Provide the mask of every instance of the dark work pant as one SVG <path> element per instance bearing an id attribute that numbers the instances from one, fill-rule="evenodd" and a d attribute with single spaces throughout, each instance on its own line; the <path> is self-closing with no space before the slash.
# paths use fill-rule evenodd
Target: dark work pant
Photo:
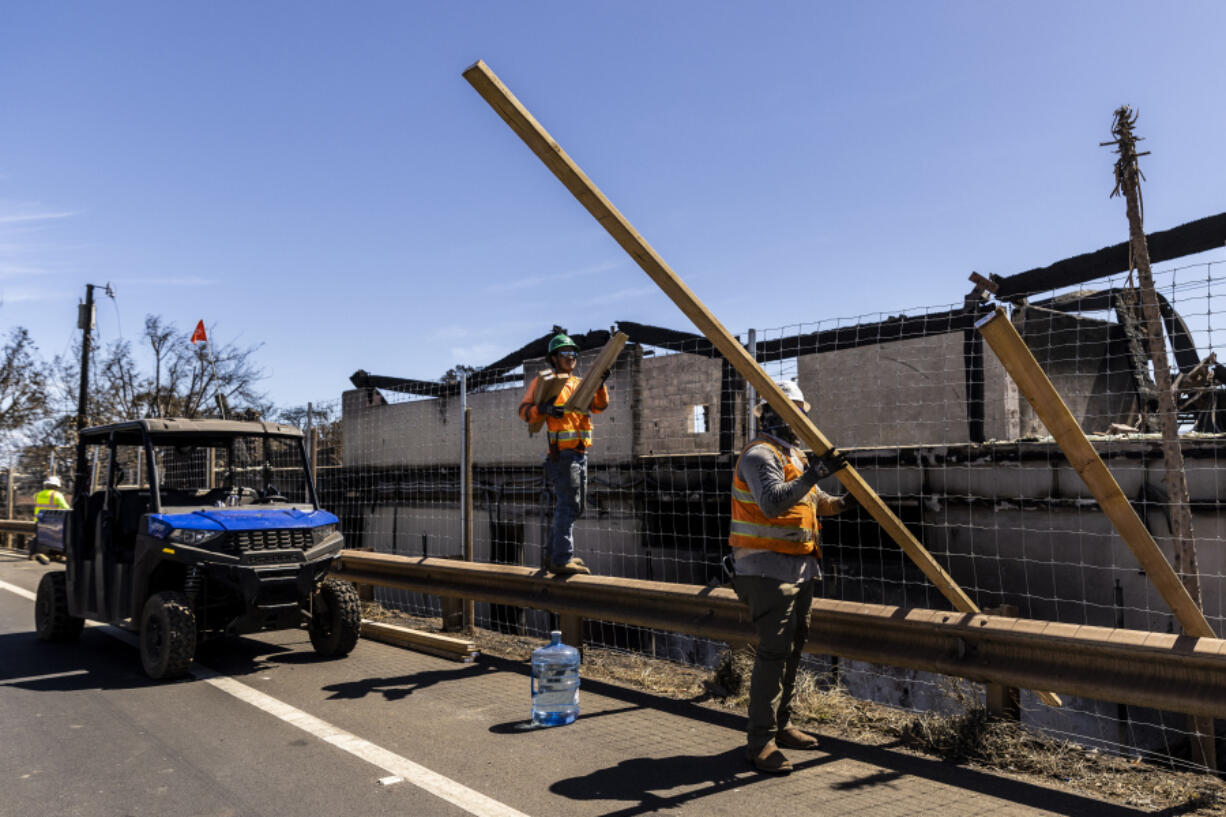
<path id="1" fill-rule="evenodd" d="M 759 641 L 751 679 L 748 712 L 748 744 L 751 749 L 758 749 L 774 738 L 776 732 L 791 725 L 791 707 L 795 681 L 803 646 L 808 636 L 810 610 L 817 580 L 800 583 L 787 583 L 767 577 L 746 575 L 734 577 L 734 588 L 739 598 L 747 604 Z"/>

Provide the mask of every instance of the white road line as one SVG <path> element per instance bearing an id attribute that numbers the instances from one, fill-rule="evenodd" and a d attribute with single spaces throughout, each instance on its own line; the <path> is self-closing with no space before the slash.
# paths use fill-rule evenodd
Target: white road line
<path id="1" fill-rule="evenodd" d="M 431 770 L 229 677 L 222 676 L 194 664 L 193 676 L 261 710 L 422 789 L 478 817 L 528 817 L 528 815 Z M 36 599 L 34 593 L 0 580 L 0 588 L 32 601 Z M 103 631 L 130 644 L 135 642 L 133 635 L 115 627 L 105 626 Z"/>
<path id="2" fill-rule="evenodd" d="M 402 777 L 408 782 L 479 817 L 527 817 L 527 815 L 431 770 L 231 678 L 204 672 L 196 672 L 197 677 L 221 690 L 361 759 L 381 768 L 392 775 Z"/>
<path id="3" fill-rule="evenodd" d="M 0 680 L 0 686 L 8 686 L 41 681 L 88 674 L 89 670 L 81 669 L 48 674 L 21 677 L 19 678 L 7 678 Z"/>
<path id="4" fill-rule="evenodd" d="M 36 594 L 18 586 L 0 580 L 0 589 L 7 590 L 30 601 L 36 601 Z"/>

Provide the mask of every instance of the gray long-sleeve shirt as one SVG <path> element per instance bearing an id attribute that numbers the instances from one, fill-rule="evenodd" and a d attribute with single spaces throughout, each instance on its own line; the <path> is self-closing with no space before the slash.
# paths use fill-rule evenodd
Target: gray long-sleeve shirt
<path id="1" fill-rule="evenodd" d="M 816 482 L 811 473 L 805 472 L 799 449 L 775 437 L 763 433 L 761 436 L 778 447 L 794 466 L 802 471 L 801 476 L 789 482 L 784 479 L 783 463 L 767 445 L 752 445 L 742 454 L 737 467 L 737 476 L 745 482 L 763 514 L 771 518 L 780 516 L 805 497 Z M 737 575 L 759 575 L 791 584 L 821 577 L 820 561 L 813 555 L 792 555 L 754 548 L 732 548 Z M 840 500 L 817 489 L 817 512 L 820 516 L 836 513 L 842 508 Z"/>

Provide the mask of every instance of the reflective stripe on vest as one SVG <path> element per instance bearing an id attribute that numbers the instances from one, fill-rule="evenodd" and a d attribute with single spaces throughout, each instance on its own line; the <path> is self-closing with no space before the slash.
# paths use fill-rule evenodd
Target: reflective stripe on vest
<path id="1" fill-rule="evenodd" d="M 814 536 L 812 531 L 790 526 L 769 525 L 737 520 L 733 520 L 730 525 L 731 532 L 736 535 L 793 543 L 800 543 L 811 542 Z"/>
<path id="2" fill-rule="evenodd" d="M 52 489 L 44 489 L 36 493 L 34 509 L 34 516 L 36 520 L 41 512 L 41 511 L 54 509 L 58 508 L 62 509 L 66 508 L 67 503 L 60 492 Z M 59 504 L 56 502 L 57 494 L 60 500 Z"/>
<path id="3" fill-rule="evenodd" d="M 564 450 L 582 447 L 586 449 L 591 447 L 593 439 L 590 410 L 569 410 L 560 418 L 546 416 L 547 440 L 551 450 Z M 582 382 L 581 378 L 571 375 L 554 402 L 554 406 L 563 406 Z"/>
<path id="4" fill-rule="evenodd" d="M 733 547 L 770 550 L 790 555 L 821 554 L 817 541 L 820 528 L 816 511 L 816 488 L 811 489 L 808 494 L 779 517 L 769 518 L 762 511 L 745 482 L 739 476 L 740 457 L 738 458 L 732 488 L 729 544 Z M 803 473 L 779 447 L 767 441 L 759 439 L 753 442 L 742 451 L 741 458 L 752 445 L 767 445 L 783 465 L 784 481 L 791 482 Z"/>
<path id="5" fill-rule="evenodd" d="M 568 442 L 581 441 L 586 447 L 590 447 L 592 440 L 592 431 L 589 429 L 581 429 L 579 430 L 549 431 L 547 434 L 549 442 L 561 446 L 563 442 Z"/>

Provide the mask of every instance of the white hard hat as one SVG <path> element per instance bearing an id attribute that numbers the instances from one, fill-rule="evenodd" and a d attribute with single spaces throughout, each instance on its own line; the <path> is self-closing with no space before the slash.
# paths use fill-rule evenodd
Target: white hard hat
<path id="1" fill-rule="evenodd" d="M 811 406 L 805 398 L 800 388 L 796 382 L 792 380 L 781 380 L 776 382 L 776 384 L 788 399 L 801 405 L 805 414 L 811 410 Z M 760 416 L 764 407 L 769 404 L 764 400 L 754 407 L 754 416 Z"/>
<path id="2" fill-rule="evenodd" d="M 62 483 L 58 476 L 50 476 L 45 479 L 44 484 L 45 486 L 57 489 L 62 488 Z"/>

